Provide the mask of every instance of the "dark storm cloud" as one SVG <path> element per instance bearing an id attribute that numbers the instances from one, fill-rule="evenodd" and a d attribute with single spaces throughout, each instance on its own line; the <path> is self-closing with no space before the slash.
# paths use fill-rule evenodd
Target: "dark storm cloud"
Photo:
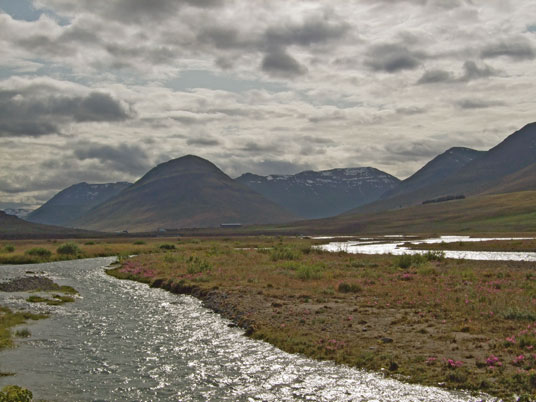
<path id="1" fill-rule="evenodd" d="M 264 56 L 261 66 L 264 72 L 271 76 L 283 78 L 290 78 L 305 74 L 308 70 L 295 59 L 285 51 L 278 49 L 279 50 L 274 50 Z"/>
<path id="2" fill-rule="evenodd" d="M 128 173 L 135 175 L 145 173 L 151 167 L 151 163 L 146 152 L 140 147 L 136 145 L 131 145 L 121 144 L 116 146 L 99 144 L 90 142 L 80 142 L 74 145 L 73 150 L 74 156 L 80 160 L 95 160 L 100 163 L 103 169 Z"/>
<path id="3" fill-rule="evenodd" d="M 478 99 L 463 99 L 456 102 L 456 106 L 462 109 L 481 109 L 493 107 L 498 106 L 505 106 L 505 103 L 501 101 L 488 100 Z"/>
<path id="4" fill-rule="evenodd" d="M 375 71 L 382 71 L 390 73 L 393 73 L 404 70 L 412 70 L 418 68 L 423 62 L 427 55 L 424 52 L 412 50 L 403 44 L 383 44 L 381 45 L 376 45 L 371 47 L 367 53 L 367 57 L 365 61 L 366 66 Z"/>
<path id="5" fill-rule="evenodd" d="M 30 85 L 20 89 L 0 89 L 0 136 L 22 135 L 31 136 L 37 136 L 60 132 L 62 124 L 73 122 L 112 122 L 125 120 L 131 117 L 131 112 L 126 110 L 121 103 L 113 98 L 108 94 L 96 92 L 92 92 L 85 96 L 73 96 L 58 94 L 61 89 L 51 87 L 47 89 L 38 85 Z"/>
<path id="6" fill-rule="evenodd" d="M 486 58 L 495 58 L 503 56 L 519 61 L 528 60 L 533 60 L 536 56 L 536 51 L 528 39 L 521 37 L 508 40 L 503 40 L 486 46 L 481 53 L 481 57 Z"/>

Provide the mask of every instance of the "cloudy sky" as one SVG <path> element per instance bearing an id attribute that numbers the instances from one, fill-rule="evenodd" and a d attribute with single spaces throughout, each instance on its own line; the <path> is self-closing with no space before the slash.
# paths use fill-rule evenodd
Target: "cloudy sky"
<path id="1" fill-rule="evenodd" d="M 342 167 L 373 166 L 404 179 L 437 154 L 455 145 L 487 150 L 523 125 L 536 120 L 536 1 L 530 0 L 339 0 L 331 1 L 267 0 L 0 0 L 0 207 L 37 206 L 64 187 L 83 181 L 98 183 L 137 179 L 155 164 L 187 154 L 195 154 L 211 160 L 232 177 L 248 171 L 259 174 L 286 173 Z"/>

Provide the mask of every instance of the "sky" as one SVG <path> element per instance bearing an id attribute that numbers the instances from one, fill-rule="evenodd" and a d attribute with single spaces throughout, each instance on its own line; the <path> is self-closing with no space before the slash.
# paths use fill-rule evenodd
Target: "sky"
<path id="1" fill-rule="evenodd" d="M 156 164 L 191 153 L 208 159 L 232 177 L 248 172 L 264 175 L 347 167 L 372 166 L 404 179 L 438 154 L 455 145 L 487 150 L 524 125 L 536 120 L 536 2 L 532 0 L 337 0 L 333 1 L 265 0 L 0 0 L 0 207 L 36 207 L 67 186 L 84 181 L 91 183 L 135 181 Z"/>

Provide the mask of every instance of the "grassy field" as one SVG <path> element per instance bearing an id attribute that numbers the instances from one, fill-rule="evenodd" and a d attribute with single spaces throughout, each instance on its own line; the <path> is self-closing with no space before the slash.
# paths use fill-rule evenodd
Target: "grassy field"
<path id="1" fill-rule="evenodd" d="M 250 336 L 268 341 L 286 351 L 386 373 L 406 381 L 485 392 L 512 399 L 514 394 L 536 397 L 536 276 L 530 263 L 485 262 L 444 260 L 437 252 L 421 257 L 368 256 L 321 252 L 311 247 L 311 240 L 268 238 L 205 240 L 176 244 L 176 249 L 122 260 L 122 266 L 109 272 L 116 277 L 141 281 L 182 293 L 193 293 L 246 327 Z"/>
<path id="2" fill-rule="evenodd" d="M 286 225 L 288 231 L 294 233 L 318 233 L 355 234 L 362 233 L 375 234 L 422 233 L 461 233 L 488 232 L 536 232 L 536 191 L 526 191 L 514 193 L 486 195 L 433 204 L 429 204 L 391 210 L 378 213 L 362 215 L 343 215 L 326 219 L 302 222 Z"/>
<path id="3" fill-rule="evenodd" d="M 177 239 L 156 238 L 132 238 L 88 239 L 54 240 L 55 239 L 43 240 L 18 240 L 0 241 L 0 264 L 21 264 L 38 263 L 63 260 L 111 256 L 124 256 L 162 251 L 161 247 L 165 247 L 170 241 L 175 243 Z M 185 242 L 191 241 L 185 238 Z M 65 247 L 66 244 L 72 247 Z"/>

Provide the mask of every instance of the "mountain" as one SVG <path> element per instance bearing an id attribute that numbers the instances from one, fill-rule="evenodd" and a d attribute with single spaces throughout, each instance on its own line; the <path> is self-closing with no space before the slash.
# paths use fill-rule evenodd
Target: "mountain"
<path id="1" fill-rule="evenodd" d="M 254 190 L 270 200 L 284 207 L 302 218 L 319 218 L 337 215 L 358 206 L 378 199 L 382 194 L 396 186 L 400 182 L 397 178 L 377 169 L 369 167 L 356 168 L 336 169 L 321 171 L 307 171 L 292 175 L 280 175 L 260 176 L 249 173 L 240 176 L 235 180 Z"/>
<path id="2" fill-rule="evenodd" d="M 453 170 L 441 180 L 431 182 L 408 192 L 401 192 L 348 212 L 350 214 L 366 214 L 421 204 L 424 201 L 446 196 L 462 195 L 469 196 L 488 193 L 517 192 L 531 189 L 536 186 L 536 123 L 531 123 L 512 134 L 499 144 L 491 149 L 482 153 L 469 162 L 458 169 Z"/>
<path id="3" fill-rule="evenodd" d="M 381 199 L 391 198 L 399 195 L 409 193 L 418 189 L 441 181 L 449 176 L 472 161 L 486 153 L 484 152 L 462 147 L 453 147 L 433 159 L 414 174 L 408 178 L 404 180 L 397 186 L 381 195 Z"/>
<path id="4" fill-rule="evenodd" d="M 190 154 L 161 164 L 151 170 L 135 183 L 110 199 L 88 211 L 74 223 L 78 227 L 110 231 L 124 230 L 133 231 L 146 231 L 160 228 L 215 227 L 223 223 L 239 223 L 244 224 L 284 222 L 296 219 L 292 214 L 245 186 L 231 179 L 213 164 L 206 160 Z"/>
<path id="5" fill-rule="evenodd" d="M 13 215 L 9 215 L 2 211 L 0 211 L 0 239 L 49 238 L 82 238 L 97 237 L 103 235 L 100 233 L 82 230 L 72 229 L 55 226 L 41 224 L 28 222 Z"/>
<path id="6" fill-rule="evenodd" d="M 74 221 L 92 208 L 116 195 L 132 184 L 124 182 L 101 184 L 90 184 L 83 182 L 71 186 L 61 191 L 40 207 L 29 214 L 25 219 L 31 222 L 63 226 L 71 226 Z"/>

